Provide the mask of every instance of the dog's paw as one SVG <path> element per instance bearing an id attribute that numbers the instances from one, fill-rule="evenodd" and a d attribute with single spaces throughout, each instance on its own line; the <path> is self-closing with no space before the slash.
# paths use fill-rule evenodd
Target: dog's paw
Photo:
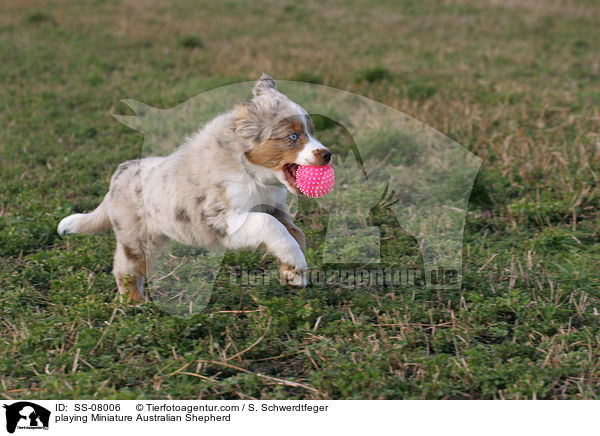
<path id="1" fill-rule="evenodd" d="M 282 283 L 287 284 L 289 286 L 297 288 L 302 288 L 306 287 L 308 283 L 307 278 L 307 268 L 297 268 L 287 264 L 282 264 L 280 269 L 281 275 Z"/>
<path id="2" fill-rule="evenodd" d="M 127 307 L 134 308 L 141 308 L 144 304 L 148 302 L 148 299 L 138 300 L 132 298 L 126 294 L 117 293 L 118 297 L 117 296 L 119 303 L 120 304 Z"/>

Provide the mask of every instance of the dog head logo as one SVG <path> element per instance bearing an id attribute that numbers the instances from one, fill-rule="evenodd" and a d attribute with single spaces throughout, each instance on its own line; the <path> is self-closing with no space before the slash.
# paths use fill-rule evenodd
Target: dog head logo
<path id="1" fill-rule="evenodd" d="M 9 433 L 14 433 L 16 429 L 48 429 L 50 416 L 51 412 L 43 407 L 31 402 L 22 401 L 8 405 L 4 405 L 6 417 L 6 428 Z"/>
<path id="2" fill-rule="evenodd" d="M 434 129 L 391 107 L 348 92 L 320 85 L 278 80 L 277 89 L 315 118 L 315 136 L 333 152 L 332 164 L 335 171 L 335 187 L 330 193 L 314 201 L 329 215 L 320 259 L 328 268 L 337 265 L 357 267 L 383 264 L 384 253 L 394 252 L 383 247 L 392 237 L 384 231 L 376 212 L 384 212 L 402 232 L 412 237 L 418 247 L 426 287 L 435 288 L 460 288 L 462 278 L 462 239 L 469 197 L 482 160 Z M 255 82 L 228 85 L 205 92 L 171 109 L 157 109 L 134 100 L 123 101 L 135 111 L 136 116 L 114 115 L 120 122 L 144 134 L 143 156 L 170 154 L 182 141 L 221 113 L 232 110 L 238 102 L 249 101 Z M 154 290 L 162 287 L 170 292 L 161 302 L 181 301 L 181 295 L 202 287 L 205 291 L 195 293 L 194 309 L 188 299 L 182 307 L 186 313 L 199 310 L 207 303 L 226 250 L 204 251 L 201 259 L 186 277 L 186 266 L 178 255 L 163 258 L 156 266 L 163 268 L 150 283 L 149 289 L 155 302 Z M 436 281 L 441 271 L 450 272 L 451 281 Z M 335 126 L 342 126 L 340 136 L 330 135 Z M 384 262 L 394 262 L 393 254 Z M 191 256 L 198 254 L 198 250 L 191 250 Z"/>

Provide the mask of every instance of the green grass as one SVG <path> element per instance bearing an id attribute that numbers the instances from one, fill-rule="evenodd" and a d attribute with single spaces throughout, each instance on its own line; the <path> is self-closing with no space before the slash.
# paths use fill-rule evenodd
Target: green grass
<path id="1" fill-rule="evenodd" d="M 198 48 L 202 48 L 204 47 L 204 43 L 201 37 L 197 35 L 188 35 L 183 37 L 179 39 L 179 44 L 183 47 L 191 49 Z"/>
<path id="2" fill-rule="evenodd" d="M 0 396 L 11 398 L 597 398 L 600 393 L 600 262 L 598 113 L 600 76 L 595 41 L 600 40 L 599 7 L 592 2 L 571 0 L 560 4 L 529 1 L 508 6 L 477 1 L 345 2 L 329 6 L 315 1 L 262 5 L 247 2 L 190 4 L 184 1 L 123 2 L 111 0 L 87 2 L 29 1 L 3 5 L 0 17 L 0 287 Z M 417 285 L 400 288 L 315 286 L 296 292 L 279 285 L 256 287 L 231 284 L 228 273 L 220 274 L 217 287 L 205 311 L 187 319 L 174 318 L 150 303 L 134 309 L 115 302 L 116 288 L 110 271 L 114 242 L 111 235 L 59 238 L 54 231 L 59 220 L 70 213 L 91 210 L 101 201 L 117 163 L 140 156 L 143 137 L 114 120 L 111 113 L 132 114 L 119 100 L 131 97 L 157 107 L 170 108 L 208 89 L 228 83 L 256 79 L 264 70 L 276 78 L 320 83 L 358 93 L 403 111 L 449 136 L 485 160 L 472 194 L 465 230 L 463 288 L 456 290 L 429 290 Z M 309 238 L 308 264 L 318 268 L 323 217 L 311 202 L 304 203 L 297 221 Z M 391 224 L 384 233 L 384 254 L 420 265 L 414 241 L 395 232 Z M 273 258 L 254 253 L 231 253 L 225 263 L 259 269 L 273 268 Z M 327 138 L 333 124 L 320 120 L 321 136 Z M 371 217 L 386 226 L 384 216 Z"/>

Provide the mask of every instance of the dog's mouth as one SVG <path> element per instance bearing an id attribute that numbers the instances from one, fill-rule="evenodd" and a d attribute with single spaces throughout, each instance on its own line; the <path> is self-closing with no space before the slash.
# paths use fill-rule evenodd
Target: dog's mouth
<path id="1" fill-rule="evenodd" d="M 288 163 L 283 166 L 283 173 L 287 182 L 288 182 L 289 186 L 295 190 L 296 191 L 298 191 L 298 187 L 297 183 L 296 174 L 299 165 L 292 163 Z"/>

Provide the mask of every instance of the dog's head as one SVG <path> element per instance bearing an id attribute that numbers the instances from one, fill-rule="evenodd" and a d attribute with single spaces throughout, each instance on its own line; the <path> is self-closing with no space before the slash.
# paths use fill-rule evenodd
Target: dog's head
<path id="1" fill-rule="evenodd" d="M 314 128 L 311 118 L 305 110 L 277 90 L 276 83 L 270 76 L 263 74 L 253 89 L 254 96 L 251 102 L 238 104 L 234 110 L 236 121 L 236 134 L 246 142 L 248 151 L 244 153 L 249 162 L 272 171 L 274 176 L 293 193 L 299 193 L 296 181 L 296 171 L 299 165 L 327 165 L 331 159 L 331 152 L 314 137 Z"/>

